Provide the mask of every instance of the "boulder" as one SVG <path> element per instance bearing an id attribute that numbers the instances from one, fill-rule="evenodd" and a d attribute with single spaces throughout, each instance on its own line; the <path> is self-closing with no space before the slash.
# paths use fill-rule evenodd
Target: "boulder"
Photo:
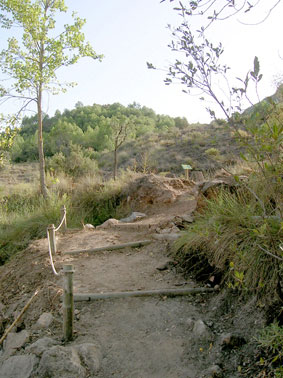
<path id="1" fill-rule="evenodd" d="M 30 345 L 25 348 L 26 353 L 30 353 L 34 354 L 39 357 L 42 355 L 45 350 L 49 349 L 55 345 L 59 344 L 57 343 L 59 342 L 51 338 L 45 337 L 43 338 L 37 340 L 37 341 Z"/>
<path id="2" fill-rule="evenodd" d="M 205 181 L 202 171 L 191 171 L 190 174 L 190 179 L 197 183 L 201 183 Z"/>
<path id="3" fill-rule="evenodd" d="M 113 218 L 112 218 L 110 219 L 109 219 L 102 224 L 96 227 L 98 229 L 107 229 L 112 227 L 118 224 L 119 222 L 119 221 Z"/>
<path id="4" fill-rule="evenodd" d="M 168 178 L 159 176 L 152 174 L 148 174 L 150 175 L 145 175 L 137 179 L 133 182 L 129 184 L 127 195 L 131 197 L 136 204 L 145 204 L 143 205 L 152 204 L 163 204 L 172 203 L 176 200 L 178 196 L 184 192 L 184 190 L 192 187 L 192 184 L 183 180 L 176 178 Z"/>
<path id="5" fill-rule="evenodd" d="M 152 237 L 157 240 L 164 241 L 175 241 L 181 236 L 177 233 L 170 233 L 166 234 L 153 234 Z"/>
<path id="6" fill-rule="evenodd" d="M 89 369 L 90 373 L 96 373 L 99 371 L 101 363 L 102 357 L 100 349 L 95 344 L 89 343 L 85 343 L 73 347 L 78 351 L 78 353 L 84 366 L 85 366 Z"/>
<path id="7" fill-rule="evenodd" d="M 147 216 L 146 215 L 146 214 L 138 212 L 132 212 L 132 214 L 128 217 L 120 219 L 120 221 L 125 223 L 134 222 Z"/>
<path id="8" fill-rule="evenodd" d="M 195 321 L 193 328 L 193 332 L 194 336 L 201 340 L 205 341 L 209 341 L 208 342 L 212 340 L 213 336 L 212 332 L 210 330 L 200 318 L 199 320 Z"/>
<path id="9" fill-rule="evenodd" d="M 63 378 L 82 378 L 86 377 L 86 370 L 81 364 L 79 356 L 77 350 L 73 348 L 68 348 L 61 346 L 54 346 L 49 349 L 45 351 L 42 355 L 37 372 L 38 376 L 42 377 Z"/>
<path id="10" fill-rule="evenodd" d="M 38 329 L 49 328 L 53 321 L 53 316 L 52 314 L 48 312 L 43 312 L 37 321 L 35 325 L 35 328 Z"/>
<path id="11" fill-rule="evenodd" d="M 4 343 L 4 352 L 2 358 L 3 359 L 5 359 L 9 357 L 13 354 L 19 349 L 23 347 L 26 342 L 28 342 L 30 335 L 28 331 L 24 330 L 20 331 L 22 332 L 14 333 L 10 333 L 8 334 Z"/>
<path id="12" fill-rule="evenodd" d="M 237 186 L 237 184 L 232 176 L 229 176 L 224 178 L 224 177 L 204 182 L 200 185 L 200 194 L 201 192 L 204 196 L 209 197 L 215 190 L 216 189 L 223 187 L 230 188 Z"/>
<path id="13" fill-rule="evenodd" d="M 37 359 L 36 356 L 32 355 L 21 355 L 17 356 L 13 356 L 4 361 L 2 365 L 0 367 L 0 378 L 30 378 L 32 375 L 37 363 Z"/>

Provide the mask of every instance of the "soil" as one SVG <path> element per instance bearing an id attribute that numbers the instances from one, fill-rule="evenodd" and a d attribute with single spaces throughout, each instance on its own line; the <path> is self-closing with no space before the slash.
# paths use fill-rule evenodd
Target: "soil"
<path id="1" fill-rule="evenodd" d="M 114 377 L 125 378 L 165 378 L 236 377 L 256 377 L 258 368 L 253 336 L 264 323 L 263 313 L 256 309 L 255 299 L 240 303 L 237 295 L 219 292 L 179 297 L 158 296 L 143 298 L 110 299 L 91 302 L 75 302 L 75 338 L 73 343 L 84 342 L 96 342 L 102 351 L 101 369 L 95 376 L 102 378 Z M 58 254 L 54 257 L 56 269 L 60 270 L 64 264 L 72 264 L 74 268 L 74 293 L 100 293 L 185 287 L 200 287 L 191 277 L 184 277 L 170 254 L 171 242 L 165 237 L 176 233 L 176 227 L 173 223 L 176 216 L 193 214 L 197 201 L 197 186 L 187 185 L 184 179 L 185 184 L 174 189 L 172 201 L 161 202 L 157 199 L 149 201 L 142 194 L 138 210 L 144 210 L 148 217 L 133 223 L 114 224 L 92 230 L 68 230 L 66 234 L 59 233 L 57 239 Z M 11 321 L 18 313 L 36 289 L 40 288 L 40 293 L 25 314 L 22 323 L 18 325 L 18 329 L 31 329 L 30 343 L 46 335 L 62 340 L 62 309 L 60 299 L 62 291 L 62 278 L 55 277 L 51 270 L 48 254 L 47 239 L 41 239 L 34 242 L 24 251 L 0 268 L 0 311 L 2 315 L 0 323 L 0 336 Z M 143 240 L 150 239 L 152 243 L 142 247 L 65 256 L 63 252 Z M 51 312 L 55 320 L 48 329 L 35 330 L 33 326 L 43 312 Z M 236 337 L 241 343 L 223 343 L 223 337 L 228 333 Z M 201 320 L 204 330 L 198 330 L 196 325 Z"/>

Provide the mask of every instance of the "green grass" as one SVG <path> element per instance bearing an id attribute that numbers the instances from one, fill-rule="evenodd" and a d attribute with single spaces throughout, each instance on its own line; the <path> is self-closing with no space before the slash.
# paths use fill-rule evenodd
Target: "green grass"
<path id="1" fill-rule="evenodd" d="M 67 209 L 67 222 L 69 228 L 78 227 L 82 227 L 82 222 L 98 225 L 110 218 L 124 216 L 127 210 L 126 203 L 126 193 L 124 189 L 131 178 L 133 174 L 125 172 L 117 181 L 110 180 L 103 183 L 99 177 L 89 176 L 81 178 L 80 182 L 75 184 L 71 179 L 64 176 L 60 177 L 59 181 L 52 184 L 49 198 L 45 200 L 40 196 L 38 192 L 33 190 L 27 191 L 23 194 L 15 193 L 3 196 L 0 200 L 0 265 L 4 263 L 12 256 L 18 252 L 26 248 L 30 241 L 36 239 L 41 238 L 46 236 L 46 229 L 49 224 L 53 224 L 58 225 L 61 217 L 61 209 L 64 204 Z"/>
<path id="2" fill-rule="evenodd" d="M 222 284 L 227 286 L 257 293 L 261 295 L 268 301 L 278 297 L 277 287 L 283 268 L 282 262 L 265 252 L 267 251 L 282 259 L 282 254 L 279 246 L 283 236 L 282 221 L 274 216 L 271 198 L 267 195 L 269 186 L 261 180 L 260 190 L 264 191 L 264 195 L 254 193 L 242 186 L 232 192 L 225 190 L 220 191 L 213 199 L 205 200 L 205 208 L 196 218 L 195 223 L 186 230 L 175 244 L 175 254 L 187 271 L 193 271 L 201 276 L 210 265 L 209 273 L 214 270 L 222 274 Z M 264 211 L 261 204 L 257 199 L 260 195 L 264 201 Z"/>
<path id="3" fill-rule="evenodd" d="M 55 195 L 51 195 L 49 199 L 45 200 L 37 194 L 36 198 L 25 198 L 24 196 L 22 201 L 18 201 L 12 210 L 11 207 L 10 200 L 7 201 L 8 205 L 4 211 L 2 206 L 1 216 L 0 233 L 0 264 L 2 264 L 17 252 L 26 248 L 31 240 L 43 237 L 46 235 L 46 229 L 49 224 L 58 223 L 60 218 L 60 210 L 63 204 L 66 203 L 66 197 L 60 198 Z M 13 203 L 13 196 L 12 195 L 11 203 Z"/>
<path id="4" fill-rule="evenodd" d="M 260 335 L 257 340 L 264 353 L 264 356 L 260 358 L 260 364 L 265 368 L 269 368 L 272 377 L 279 378 L 283 377 L 283 328 L 276 321 L 263 329 Z"/>

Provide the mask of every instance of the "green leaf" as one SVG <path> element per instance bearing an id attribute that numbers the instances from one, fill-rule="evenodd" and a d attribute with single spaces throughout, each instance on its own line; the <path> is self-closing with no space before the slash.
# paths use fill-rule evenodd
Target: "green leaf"
<path id="1" fill-rule="evenodd" d="M 255 77 L 257 77 L 259 73 L 260 67 L 259 61 L 257 56 L 255 56 L 254 61 L 254 71 Z"/>

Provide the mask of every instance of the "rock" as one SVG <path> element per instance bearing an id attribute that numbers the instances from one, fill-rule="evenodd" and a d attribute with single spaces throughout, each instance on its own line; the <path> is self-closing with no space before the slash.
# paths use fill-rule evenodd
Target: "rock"
<path id="1" fill-rule="evenodd" d="M 45 351 L 42 355 L 37 372 L 38 376 L 42 377 L 63 378 L 82 378 L 86 377 L 86 372 L 85 368 L 81 365 L 79 356 L 77 351 L 73 348 L 66 348 L 62 346 L 54 346 Z"/>
<path id="2" fill-rule="evenodd" d="M 88 224 L 83 224 L 83 226 L 84 230 L 88 231 L 92 231 L 95 230 L 95 226 L 92 225 L 92 224 L 86 223 Z"/>
<path id="3" fill-rule="evenodd" d="M 223 373 L 221 368 L 217 365 L 213 365 L 207 369 L 203 372 L 201 377 L 204 378 L 219 378 L 223 377 Z"/>
<path id="4" fill-rule="evenodd" d="M 144 205 L 153 204 L 160 204 L 173 203 L 178 197 L 181 194 L 187 189 L 193 187 L 189 182 L 185 182 L 180 179 L 174 178 L 167 178 L 158 176 L 153 174 L 145 175 L 141 177 L 130 183 L 127 189 L 127 193 L 139 206 L 142 202 Z"/>
<path id="5" fill-rule="evenodd" d="M 174 261 L 170 260 L 168 260 L 168 261 L 160 265 L 156 268 L 157 270 L 162 271 L 170 269 L 170 267 L 171 267 L 175 265 Z"/>
<path id="6" fill-rule="evenodd" d="M 3 303 L 0 301 L 0 313 L 2 313 L 5 307 Z"/>
<path id="7" fill-rule="evenodd" d="M 99 226 L 95 227 L 98 229 L 105 229 L 110 228 L 118 224 L 120 222 L 117 220 L 112 218 L 110 219 L 109 219 Z"/>
<path id="8" fill-rule="evenodd" d="M 37 363 L 37 359 L 36 356 L 32 355 L 23 355 L 19 356 L 15 356 L 11 357 L 4 361 L 4 362 L 0 368 L 0 378 L 29 378 L 31 377 L 35 367 Z"/>
<path id="9" fill-rule="evenodd" d="M 135 221 L 143 218 L 146 217 L 146 214 L 138 212 L 134 212 L 128 217 L 120 219 L 121 222 L 126 222 L 124 223 L 133 222 Z"/>
<path id="10" fill-rule="evenodd" d="M 188 223 L 192 223 L 194 221 L 193 217 L 189 214 L 183 214 L 185 215 L 181 215 L 175 216 L 173 220 L 175 225 L 179 227 L 183 227 L 184 225 Z"/>
<path id="11" fill-rule="evenodd" d="M 192 180 L 198 183 L 201 183 L 205 181 L 202 171 L 191 171 L 190 174 L 191 181 Z"/>
<path id="12" fill-rule="evenodd" d="M 220 345 L 224 348 L 232 349 L 236 347 L 238 347 L 245 344 L 246 342 L 246 340 L 242 336 L 235 334 L 230 333 L 226 333 L 221 335 L 220 336 Z"/>
<path id="13" fill-rule="evenodd" d="M 28 331 L 24 330 L 20 331 L 22 332 L 16 333 L 10 333 L 8 334 L 4 344 L 4 352 L 2 358 L 3 359 L 10 357 L 16 350 L 22 348 L 25 343 L 28 342 L 30 335 Z"/>
<path id="14" fill-rule="evenodd" d="M 186 321 L 186 323 L 189 329 L 192 330 L 194 326 L 194 320 L 192 318 L 188 318 Z"/>
<path id="15" fill-rule="evenodd" d="M 200 320 L 195 321 L 193 328 L 193 334 L 198 338 L 205 341 L 205 340 L 210 341 L 213 337 L 213 335 L 209 328 L 207 327 L 203 321 L 199 319 Z"/>
<path id="16" fill-rule="evenodd" d="M 229 176 L 227 177 L 223 177 L 209 181 L 203 182 L 200 186 L 200 192 L 204 195 L 209 197 L 211 190 L 213 190 L 220 187 L 228 187 L 228 188 L 237 186 L 237 184 L 234 179 L 233 176 Z"/>
<path id="17" fill-rule="evenodd" d="M 80 319 L 80 311 L 77 309 L 74 310 L 74 315 L 77 321 L 78 320 Z"/>
<path id="18" fill-rule="evenodd" d="M 102 357 L 100 349 L 94 344 L 90 343 L 86 343 L 74 347 L 77 351 L 84 365 L 89 369 L 91 373 L 96 373 L 99 371 L 101 363 Z"/>
<path id="19" fill-rule="evenodd" d="M 181 217 L 184 222 L 190 223 L 194 222 L 194 221 L 193 217 L 189 214 L 184 214 L 186 215 L 182 215 Z"/>
<path id="20" fill-rule="evenodd" d="M 178 239 L 180 235 L 175 233 L 170 233 L 168 234 L 153 234 L 152 237 L 157 240 L 166 241 L 174 241 Z"/>
<path id="21" fill-rule="evenodd" d="M 35 328 L 40 329 L 45 328 L 49 328 L 53 321 L 53 315 L 51 313 L 45 312 L 46 313 L 42 313 L 40 317 L 37 321 L 35 325 Z"/>
<path id="22" fill-rule="evenodd" d="M 160 229 L 159 233 L 164 234 L 177 233 L 181 231 L 174 225 L 173 225 L 169 228 Z"/>
<path id="23" fill-rule="evenodd" d="M 42 338 L 37 340 L 37 341 L 30 345 L 25 348 L 25 351 L 28 353 L 36 354 L 35 355 L 40 357 L 43 353 L 46 350 L 52 347 L 53 346 L 58 344 L 58 340 L 57 342 L 56 340 L 46 337 Z"/>

